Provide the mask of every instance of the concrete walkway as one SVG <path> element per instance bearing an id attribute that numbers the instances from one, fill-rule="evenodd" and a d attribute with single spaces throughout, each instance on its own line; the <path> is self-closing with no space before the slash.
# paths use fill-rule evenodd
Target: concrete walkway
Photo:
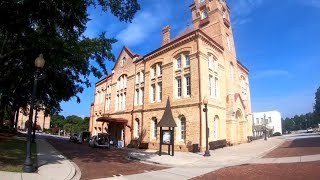
<path id="1" fill-rule="evenodd" d="M 37 139 L 37 150 L 38 168 L 37 172 L 33 173 L 20 173 L 8 172 L 0 171 L 0 179 L 9 180 L 45 180 L 43 179 L 50 180 L 61 180 L 80 179 L 76 172 L 79 172 L 77 166 L 73 164 L 67 159 L 59 153 L 56 149 L 43 139 Z"/>
<path id="2" fill-rule="evenodd" d="M 316 155 L 294 157 L 274 158 L 261 158 L 267 153 L 279 146 L 287 139 L 292 139 L 292 136 L 282 136 L 280 137 L 275 137 L 268 139 L 268 141 L 261 140 L 253 141 L 252 143 L 248 143 L 216 150 L 214 151 L 210 151 L 211 155 L 210 157 L 203 157 L 203 153 L 193 154 L 195 153 L 188 153 L 176 152 L 174 157 L 166 155 L 160 156 L 156 155 L 154 151 L 144 151 L 134 152 L 129 155 L 134 159 L 139 159 L 143 162 L 161 164 L 167 165 L 172 168 L 139 174 L 109 178 L 102 178 L 105 179 L 151 179 L 188 179 L 202 175 L 222 168 L 245 164 L 256 164 L 279 163 L 305 162 L 312 161 L 320 161 L 320 154 Z"/>

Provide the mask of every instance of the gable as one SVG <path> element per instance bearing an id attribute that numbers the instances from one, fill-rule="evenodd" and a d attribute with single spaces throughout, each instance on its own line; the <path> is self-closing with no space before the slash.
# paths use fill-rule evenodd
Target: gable
<path id="1" fill-rule="evenodd" d="M 135 57 L 138 56 L 138 55 L 129 50 L 126 46 L 124 46 L 121 51 L 115 63 L 113 68 L 111 69 L 114 70 L 115 70 L 126 66 L 128 63 L 132 64 Z"/>
<path id="2" fill-rule="evenodd" d="M 236 104 L 241 104 L 241 105 L 245 110 L 246 108 L 246 106 L 245 106 L 243 101 L 239 93 L 235 93 L 234 95 L 234 99 Z"/>

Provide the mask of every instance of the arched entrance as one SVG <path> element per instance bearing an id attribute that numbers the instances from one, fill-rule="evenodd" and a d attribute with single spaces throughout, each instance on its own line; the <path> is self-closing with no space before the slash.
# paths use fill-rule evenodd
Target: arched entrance
<path id="1" fill-rule="evenodd" d="M 244 117 L 241 111 L 242 110 L 237 110 L 236 114 L 237 128 L 237 132 L 236 137 L 237 137 L 236 139 L 237 143 L 243 143 L 245 140 L 245 131 L 244 133 L 245 122 Z"/>

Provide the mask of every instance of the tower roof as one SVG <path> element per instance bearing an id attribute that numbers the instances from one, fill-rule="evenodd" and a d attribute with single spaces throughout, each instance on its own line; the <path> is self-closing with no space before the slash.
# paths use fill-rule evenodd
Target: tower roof
<path id="1" fill-rule="evenodd" d="M 177 127 L 177 126 L 174 120 L 171 109 L 169 97 L 168 97 L 165 110 L 163 115 L 160 121 L 157 125 L 157 127 Z"/>

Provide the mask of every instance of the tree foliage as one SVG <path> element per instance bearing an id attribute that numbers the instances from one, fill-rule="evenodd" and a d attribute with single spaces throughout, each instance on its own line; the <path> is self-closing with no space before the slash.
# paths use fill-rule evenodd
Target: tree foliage
<path id="1" fill-rule="evenodd" d="M 314 109 L 314 113 L 318 116 L 320 116 L 320 87 L 319 87 L 316 92 L 315 95 L 315 100 Z"/>
<path id="2" fill-rule="evenodd" d="M 88 131 L 89 127 L 89 117 L 82 118 L 78 116 L 74 115 L 69 116 L 65 117 L 61 115 L 53 115 L 51 118 L 51 123 L 50 128 L 51 126 L 52 131 L 56 131 L 56 129 L 61 130 L 63 130 L 68 133 L 77 133 L 83 131 Z"/>
<path id="3" fill-rule="evenodd" d="M 53 112 L 57 112 L 61 111 L 59 103 L 62 101 L 67 101 L 72 97 L 76 96 L 79 103 L 80 101 L 77 94 L 82 92 L 84 87 L 89 87 L 90 85 L 88 78 L 90 73 L 99 78 L 104 74 L 108 74 L 105 65 L 105 60 L 110 60 L 114 62 L 115 58 L 111 51 L 112 45 L 116 40 L 112 38 L 107 38 L 106 33 L 102 32 L 98 37 L 92 38 L 86 37 L 84 34 L 89 17 L 87 10 L 90 6 L 101 6 L 104 12 L 110 12 L 117 17 L 121 21 L 130 22 L 140 7 L 137 0 L 76 0 L 78 1 L 51 0 L 47 1 L 41 0 L 26 0 L 22 1 L 2 0 L 0 4 L 0 38 L 0 120 L 2 120 L 3 113 L 8 105 L 13 109 L 21 107 L 25 107 L 30 103 L 33 80 L 33 75 L 35 70 L 34 61 L 41 52 L 45 60 L 45 66 L 43 70 L 47 78 L 39 82 L 38 87 L 37 98 L 40 99 L 45 107 Z M 93 59 L 96 63 L 90 63 Z"/>

